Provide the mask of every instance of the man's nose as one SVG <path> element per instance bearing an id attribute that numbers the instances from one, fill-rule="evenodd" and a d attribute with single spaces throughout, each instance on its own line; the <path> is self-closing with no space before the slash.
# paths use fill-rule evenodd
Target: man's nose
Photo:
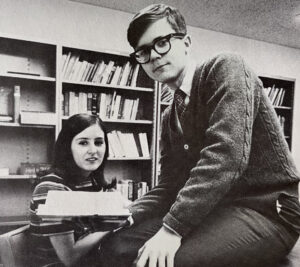
<path id="1" fill-rule="evenodd" d="M 150 61 L 157 58 L 161 58 L 163 56 L 157 52 L 156 52 L 154 48 L 153 47 L 150 51 Z"/>

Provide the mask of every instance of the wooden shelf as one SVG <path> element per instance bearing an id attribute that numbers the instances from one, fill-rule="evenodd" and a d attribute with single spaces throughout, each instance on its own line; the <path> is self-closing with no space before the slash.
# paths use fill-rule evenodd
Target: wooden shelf
<path id="1" fill-rule="evenodd" d="M 140 161 L 147 160 L 151 160 L 151 158 L 147 157 L 136 157 L 132 158 L 124 157 L 122 158 L 108 158 L 108 160 L 113 161 Z"/>
<path id="2" fill-rule="evenodd" d="M 152 88 L 137 87 L 125 86 L 115 85 L 105 84 L 101 84 L 90 82 L 85 82 L 67 81 L 63 81 L 64 84 L 69 84 L 87 86 L 91 86 L 105 88 L 110 88 L 120 90 L 141 91 L 139 92 L 152 92 L 155 90 Z"/>
<path id="3" fill-rule="evenodd" d="M 51 77 L 47 77 L 31 75 L 20 74 L 4 73 L 0 73 L 0 75 L 1 77 L 12 78 L 24 79 L 40 81 L 44 81 L 55 82 L 56 80 L 55 78 Z"/>
<path id="4" fill-rule="evenodd" d="M 20 127 L 37 128 L 43 128 L 47 129 L 48 128 L 52 129 L 55 128 L 55 125 L 45 125 L 29 124 L 23 124 L 12 122 L 0 122 L 0 126 L 3 127 Z"/>
<path id="5" fill-rule="evenodd" d="M 8 175 L 0 176 L 0 180 L 4 180 L 2 179 L 7 180 L 30 180 L 35 179 L 38 177 L 35 175 L 23 175 L 12 174 Z"/>
<path id="6" fill-rule="evenodd" d="M 123 124 L 121 123 L 128 124 L 153 124 L 153 121 L 147 120 L 130 120 L 114 119 L 116 120 L 112 119 L 104 119 L 101 121 L 108 123 L 119 123 Z M 66 120 L 70 117 L 68 116 L 63 116 L 62 119 L 64 120 Z"/>
<path id="7" fill-rule="evenodd" d="M 29 224 L 29 217 L 27 216 L 3 216 L 1 217 L 0 218 L 0 226 L 20 226 Z"/>
<path id="8" fill-rule="evenodd" d="M 274 106 L 275 109 L 281 109 L 288 110 L 292 110 L 292 107 L 282 106 Z"/>
<path id="9" fill-rule="evenodd" d="M 117 120 L 109 119 L 105 119 L 102 121 L 109 123 L 118 123 L 133 124 L 153 124 L 153 121 L 147 120 L 127 120 L 115 119 Z"/>

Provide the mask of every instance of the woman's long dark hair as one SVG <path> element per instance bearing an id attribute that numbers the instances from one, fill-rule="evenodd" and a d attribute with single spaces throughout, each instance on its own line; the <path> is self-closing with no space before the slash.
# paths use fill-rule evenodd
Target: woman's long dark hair
<path id="1" fill-rule="evenodd" d="M 96 187 L 96 189 L 107 188 L 107 183 L 104 178 L 104 174 L 103 174 L 109 151 L 108 143 L 107 134 L 105 127 L 102 121 L 99 117 L 95 115 L 83 114 L 77 114 L 72 116 L 66 121 L 65 121 L 56 141 L 55 145 L 53 166 L 52 170 L 61 177 L 70 185 L 74 184 L 76 180 L 75 178 L 79 175 L 77 166 L 73 158 L 71 148 L 71 144 L 74 137 L 81 132 L 87 128 L 93 125 L 97 124 L 101 128 L 104 133 L 104 138 L 106 149 L 102 163 L 97 170 L 93 171 L 90 175 L 92 181 Z"/>

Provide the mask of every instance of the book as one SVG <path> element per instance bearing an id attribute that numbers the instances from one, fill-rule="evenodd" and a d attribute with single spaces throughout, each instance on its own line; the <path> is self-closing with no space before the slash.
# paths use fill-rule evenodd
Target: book
<path id="1" fill-rule="evenodd" d="M 125 154 L 126 159 L 127 158 L 129 158 L 133 157 L 131 150 L 130 144 L 129 143 L 127 139 L 126 133 L 123 133 L 119 131 L 116 131 L 116 133 L 120 142 L 121 146 L 122 147 Z"/>
<path id="2" fill-rule="evenodd" d="M 120 180 L 116 185 L 116 190 L 121 193 L 122 196 L 127 199 L 131 201 L 135 200 L 134 199 L 134 181 L 129 179 L 127 180 Z"/>
<path id="3" fill-rule="evenodd" d="M 24 111 L 20 112 L 20 123 L 23 124 L 45 125 L 55 125 L 57 120 L 56 119 L 56 114 L 51 112 L 45 112 L 27 111 Z"/>
<path id="4" fill-rule="evenodd" d="M 116 118 L 120 119 L 124 119 L 123 115 L 123 111 L 124 107 L 125 97 L 123 96 L 121 96 L 120 104 L 118 112 L 118 117 Z"/>
<path id="5" fill-rule="evenodd" d="M 132 64 L 127 78 L 126 85 L 126 86 L 130 86 L 131 84 L 134 70 L 134 66 Z"/>
<path id="6" fill-rule="evenodd" d="M 92 81 L 90 82 L 96 83 L 100 83 L 100 81 L 102 74 L 106 67 L 106 65 L 104 61 L 102 59 L 100 63 L 98 66 L 93 78 L 92 77 Z"/>
<path id="7" fill-rule="evenodd" d="M 149 146 L 146 133 L 140 133 L 138 134 L 139 138 L 142 151 L 143 157 L 147 157 L 146 158 L 150 157 Z"/>
<path id="8" fill-rule="evenodd" d="M 93 110 L 92 108 L 92 104 L 93 100 L 92 97 L 93 97 L 91 92 L 88 92 L 87 95 L 87 114 L 90 114 L 91 115 Z"/>
<path id="9" fill-rule="evenodd" d="M 120 180 L 116 185 L 116 190 L 120 192 L 124 198 L 127 198 L 130 202 L 141 197 L 149 191 L 149 188 L 146 182 L 136 182 L 130 179 L 126 179 L 128 180 Z"/>
<path id="10" fill-rule="evenodd" d="M 32 176 L 40 175 L 44 175 L 48 170 L 49 172 L 52 166 L 52 165 L 48 163 L 29 163 L 25 162 L 27 163 L 21 163 L 20 170 L 21 171 L 19 171 L 21 175 L 34 175 Z"/>
<path id="11" fill-rule="evenodd" d="M 20 118 L 20 99 L 21 95 L 20 92 L 20 87 L 19 85 L 15 85 L 14 88 L 14 122 L 19 122 Z"/>
<path id="12" fill-rule="evenodd" d="M 114 104 L 111 118 L 114 119 L 118 119 L 119 110 L 121 101 L 121 95 L 117 94 L 116 97 Z"/>
<path id="13" fill-rule="evenodd" d="M 13 114 L 13 90 L 11 87 L 1 86 L 0 87 L 0 115 L 5 116 L 12 116 Z"/>
<path id="14" fill-rule="evenodd" d="M 79 70 L 82 62 L 79 60 L 79 56 L 77 59 L 76 57 L 76 60 L 74 64 L 70 74 L 68 80 L 73 81 L 74 81 Z"/>
<path id="15" fill-rule="evenodd" d="M 98 61 L 92 64 L 93 66 L 91 71 L 88 77 L 87 76 L 87 81 L 90 82 L 91 82 L 94 76 L 99 64 L 101 63 Z"/>
<path id="16" fill-rule="evenodd" d="M 137 185 L 137 196 L 135 197 L 139 198 L 141 197 L 149 191 L 149 190 L 148 186 L 146 182 L 138 182 Z"/>
<path id="17" fill-rule="evenodd" d="M 108 119 L 110 118 L 110 114 L 111 108 L 113 101 L 113 94 L 111 93 L 107 93 L 105 98 L 106 102 L 106 113 L 105 118 Z"/>
<path id="18" fill-rule="evenodd" d="M 83 81 L 84 79 L 85 74 L 86 74 L 88 63 L 87 61 L 83 60 L 82 65 L 81 63 L 81 67 L 78 73 L 78 77 L 75 79 L 78 81 Z"/>
<path id="19" fill-rule="evenodd" d="M 63 58 L 63 63 L 62 70 L 61 74 L 62 72 L 62 77 L 64 77 L 67 67 L 68 66 L 71 55 L 71 52 L 67 52 L 69 53 L 64 55 L 66 56 Z"/>
<path id="20" fill-rule="evenodd" d="M 282 94 L 279 101 L 278 106 L 282 106 L 283 104 L 284 99 L 286 90 L 283 90 Z"/>
<path id="21" fill-rule="evenodd" d="M 89 76 L 90 78 L 91 72 L 92 72 L 94 68 L 94 64 L 90 62 L 87 62 L 87 64 L 86 69 L 84 73 L 83 80 L 84 82 L 88 82 Z"/>
<path id="22" fill-rule="evenodd" d="M 133 104 L 133 100 L 128 98 L 125 98 L 123 109 L 123 113 L 122 114 L 124 119 L 126 120 L 130 120 L 131 113 Z"/>
<path id="23" fill-rule="evenodd" d="M 1 167 L 0 170 L 0 176 L 8 176 L 9 174 L 9 168 L 7 167 Z"/>
<path id="24" fill-rule="evenodd" d="M 13 117 L 8 115 L 0 115 L 0 121 L 3 122 L 12 122 L 13 121 Z"/>
<path id="25" fill-rule="evenodd" d="M 138 110 L 139 102 L 139 98 L 135 98 L 137 99 L 134 99 L 133 106 L 130 119 L 132 120 L 136 120 Z"/>
<path id="26" fill-rule="evenodd" d="M 64 113 L 62 113 L 66 116 L 69 116 L 69 96 L 70 92 L 65 92 L 63 93 L 64 97 L 64 108 L 63 106 Z"/>
<path id="27" fill-rule="evenodd" d="M 106 117 L 106 94 L 104 93 L 100 93 L 100 97 L 99 110 L 99 116 L 103 121 Z"/>
<path id="28" fill-rule="evenodd" d="M 134 157 L 138 158 L 139 156 L 139 154 L 136 142 L 134 136 L 134 134 L 132 133 L 127 133 L 125 134 L 127 141 L 127 143 L 130 144 L 130 151 L 131 151 L 130 153 L 132 157 Z"/>
<path id="29" fill-rule="evenodd" d="M 118 66 L 114 65 L 111 70 L 108 76 L 106 83 L 109 84 L 110 84 L 113 78 L 113 77 L 115 74 L 117 67 Z"/>
<path id="30" fill-rule="evenodd" d="M 110 83 L 112 85 L 117 85 L 118 81 L 119 80 L 122 68 L 121 66 L 117 66 L 116 69 L 116 70 Z"/>
<path id="31" fill-rule="evenodd" d="M 125 201 L 120 192 L 97 192 L 75 191 L 57 191 L 53 190 L 48 192 L 45 204 L 39 204 L 37 211 L 37 215 L 45 219 L 52 219 L 56 220 L 71 219 L 75 217 L 97 216 L 103 219 L 114 220 L 119 220 L 121 219 L 126 220 L 131 215 L 128 209 L 125 208 Z"/>
<path id="32" fill-rule="evenodd" d="M 111 60 L 110 60 L 107 65 L 105 69 L 103 71 L 102 75 L 100 79 L 100 83 L 102 84 L 106 84 L 108 80 L 109 76 L 109 75 L 111 72 L 114 66 L 115 62 Z"/>
<path id="33" fill-rule="evenodd" d="M 91 112 L 93 115 L 97 115 L 99 112 L 98 100 L 99 94 L 94 92 L 92 94 L 91 108 Z"/>
<path id="34" fill-rule="evenodd" d="M 129 85 L 133 87 L 136 87 L 138 74 L 140 66 L 140 64 L 136 64 L 134 68 L 134 70 L 131 82 Z"/>
<path id="35" fill-rule="evenodd" d="M 115 154 L 116 157 L 124 157 L 126 156 L 125 152 L 118 135 L 116 130 L 114 130 L 108 133 L 108 139 L 109 139 L 112 146 L 113 146 L 113 150 Z"/>
<path id="36" fill-rule="evenodd" d="M 122 74 L 120 78 L 119 85 L 123 86 L 126 85 L 128 78 L 131 67 L 131 63 L 129 61 L 125 63 L 123 71 L 121 71 Z"/>
<path id="37" fill-rule="evenodd" d="M 114 109 L 117 95 L 116 93 L 116 89 L 113 93 L 112 99 L 111 103 L 109 107 L 109 111 L 108 118 L 111 119 L 112 119 Z"/>
<path id="38" fill-rule="evenodd" d="M 87 113 L 87 93 L 85 92 L 79 92 L 78 97 L 78 113 Z"/>
<path id="39" fill-rule="evenodd" d="M 65 81 L 66 80 L 69 80 L 71 74 L 73 70 L 75 64 L 79 59 L 79 55 L 71 55 L 68 66 L 67 66 L 63 77 Z"/>

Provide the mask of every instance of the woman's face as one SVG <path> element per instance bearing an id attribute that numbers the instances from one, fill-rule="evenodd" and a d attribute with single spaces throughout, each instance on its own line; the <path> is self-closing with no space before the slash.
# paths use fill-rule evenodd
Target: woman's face
<path id="1" fill-rule="evenodd" d="M 106 147 L 103 130 L 101 129 L 99 125 L 95 124 L 87 128 L 81 132 L 76 135 L 73 139 L 71 143 L 71 149 L 74 160 L 77 166 L 81 169 L 84 176 L 87 177 L 91 172 L 96 170 L 102 163 L 105 155 Z"/>

